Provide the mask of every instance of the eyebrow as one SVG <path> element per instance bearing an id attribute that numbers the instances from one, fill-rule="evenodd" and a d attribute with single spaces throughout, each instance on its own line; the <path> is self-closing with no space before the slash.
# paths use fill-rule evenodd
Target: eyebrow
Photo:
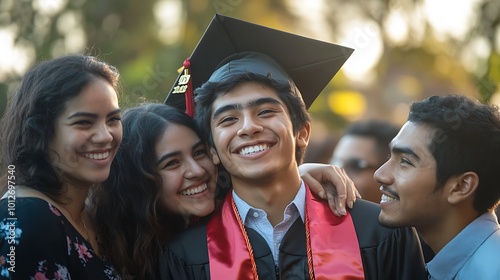
<path id="1" fill-rule="evenodd" d="M 74 118 L 81 117 L 98 118 L 98 115 L 96 114 L 85 112 L 77 112 L 71 115 L 67 118 L 68 120 Z M 117 109 L 107 114 L 106 117 L 109 117 L 116 114 L 121 113 L 121 109 Z"/>
<path id="2" fill-rule="evenodd" d="M 282 105 L 282 103 L 276 99 L 271 97 L 262 97 L 264 98 L 259 98 L 255 100 L 251 100 L 245 107 L 253 108 L 264 104 L 273 104 Z M 235 103 L 233 104 L 229 104 L 221 107 L 216 110 L 213 115 L 212 120 L 214 120 L 220 115 L 225 112 L 232 110 L 240 110 L 244 107 L 243 104 L 239 103 Z"/>
<path id="3" fill-rule="evenodd" d="M 413 157 L 418 161 L 420 161 L 420 157 L 410 148 L 409 147 L 405 147 L 393 146 L 391 149 L 392 152 L 396 154 L 407 154 Z"/>
<path id="4" fill-rule="evenodd" d="M 176 151 L 174 152 L 165 154 L 160 157 L 157 163 L 157 165 L 161 164 L 162 162 L 168 158 L 180 155 L 182 153 L 178 151 Z M 199 147 L 204 145 L 204 144 L 200 139 L 200 141 L 196 143 L 192 146 L 192 150 L 194 150 L 198 148 Z"/>

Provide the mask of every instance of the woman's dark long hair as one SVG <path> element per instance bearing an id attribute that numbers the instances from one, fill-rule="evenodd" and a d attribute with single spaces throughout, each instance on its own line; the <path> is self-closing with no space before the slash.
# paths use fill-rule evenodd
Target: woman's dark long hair
<path id="1" fill-rule="evenodd" d="M 123 138 L 122 143 L 112 164 L 109 178 L 94 190 L 93 197 L 95 216 L 99 239 L 99 247 L 103 256 L 115 266 L 117 270 L 123 274 L 132 276 L 136 279 L 157 279 L 157 258 L 163 244 L 186 227 L 186 222 L 178 213 L 167 213 L 161 210 L 159 201 L 163 184 L 162 178 L 158 171 L 157 165 L 156 144 L 170 124 L 178 124 L 193 130 L 203 142 L 194 120 L 178 109 L 161 104 L 147 104 L 127 110 L 122 114 Z"/>
<path id="2" fill-rule="evenodd" d="M 25 74 L 17 90 L 12 97 L 2 121 L 2 132 L 1 145 L 2 159 L 1 163 L 2 171 L 8 170 L 9 165 L 15 166 L 16 185 L 24 185 L 36 189 L 56 201 L 62 190 L 62 182 L 55 169 L 51 164 L 49 154 L 49 142 L 53 139 L 55 131 L 55 121 L 64 109 L 67 101 L 72 99 L 79 95 L 83 88 L 97 78 L 102 78 L 109 82 L 118 93 L 119 75 L 115 68 L 91 56 L 77 55 L 69 55 L 40 63 Z M 2 183 L 1 188 L 6 188 Z"/>

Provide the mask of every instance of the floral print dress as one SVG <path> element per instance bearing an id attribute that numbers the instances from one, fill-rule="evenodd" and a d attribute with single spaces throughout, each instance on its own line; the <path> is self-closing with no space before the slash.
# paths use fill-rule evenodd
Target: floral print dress
<path id="1" fill-rule="evenodd" d="M 0 200 L 0 279 L 30 279 L 39 280 L 94 279 L 121 279 L 115 269 L 97 256 L 91 246 L 61 213 L 56 207 L 42 199 L 31 198 L 17 198 L 14 203 L 5 199 Z"/>

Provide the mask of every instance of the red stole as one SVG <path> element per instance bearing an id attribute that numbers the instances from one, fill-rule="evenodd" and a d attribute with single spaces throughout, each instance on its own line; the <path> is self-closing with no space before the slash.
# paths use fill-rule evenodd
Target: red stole
<path id="1" fill-rule="evenodd" d="M 310 275 L 313 275 L 314 279 L 364 279 L 364 275 L 359 246 L 352 219 L 349 213 L 342 217 L 336 217 L 331 211 L 327 203 L 319 198 L 313 196 L 306 186 L 306 201 L 305 222 Z M 252 248 L 230 191 L 223 204 L 214 214 L 207 225 L 207 239 L 211 279 L 235 279 L 254 280 L 258 279 Z"/>

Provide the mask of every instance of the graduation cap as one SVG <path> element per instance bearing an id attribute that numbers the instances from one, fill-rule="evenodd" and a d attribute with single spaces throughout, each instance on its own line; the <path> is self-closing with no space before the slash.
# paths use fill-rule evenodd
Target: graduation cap
<path id="1" fill-rule="evenodd" d="M 291 80 L 299 90 L 307 109 L 330 81 L 354 50 L 346 47 L 293 34 L 221 15 L 216 14 L 190 57 L 184 62 L 183 69 L 174 85 L 167 96 L 165 103 L 185 111 L 192 116 L 194 112 L 193 91 L 207 81 L 220 81 L 229 75 L 240 72 L 249 72 L 270 76 L 274 79 L 286 79 Z"/>

